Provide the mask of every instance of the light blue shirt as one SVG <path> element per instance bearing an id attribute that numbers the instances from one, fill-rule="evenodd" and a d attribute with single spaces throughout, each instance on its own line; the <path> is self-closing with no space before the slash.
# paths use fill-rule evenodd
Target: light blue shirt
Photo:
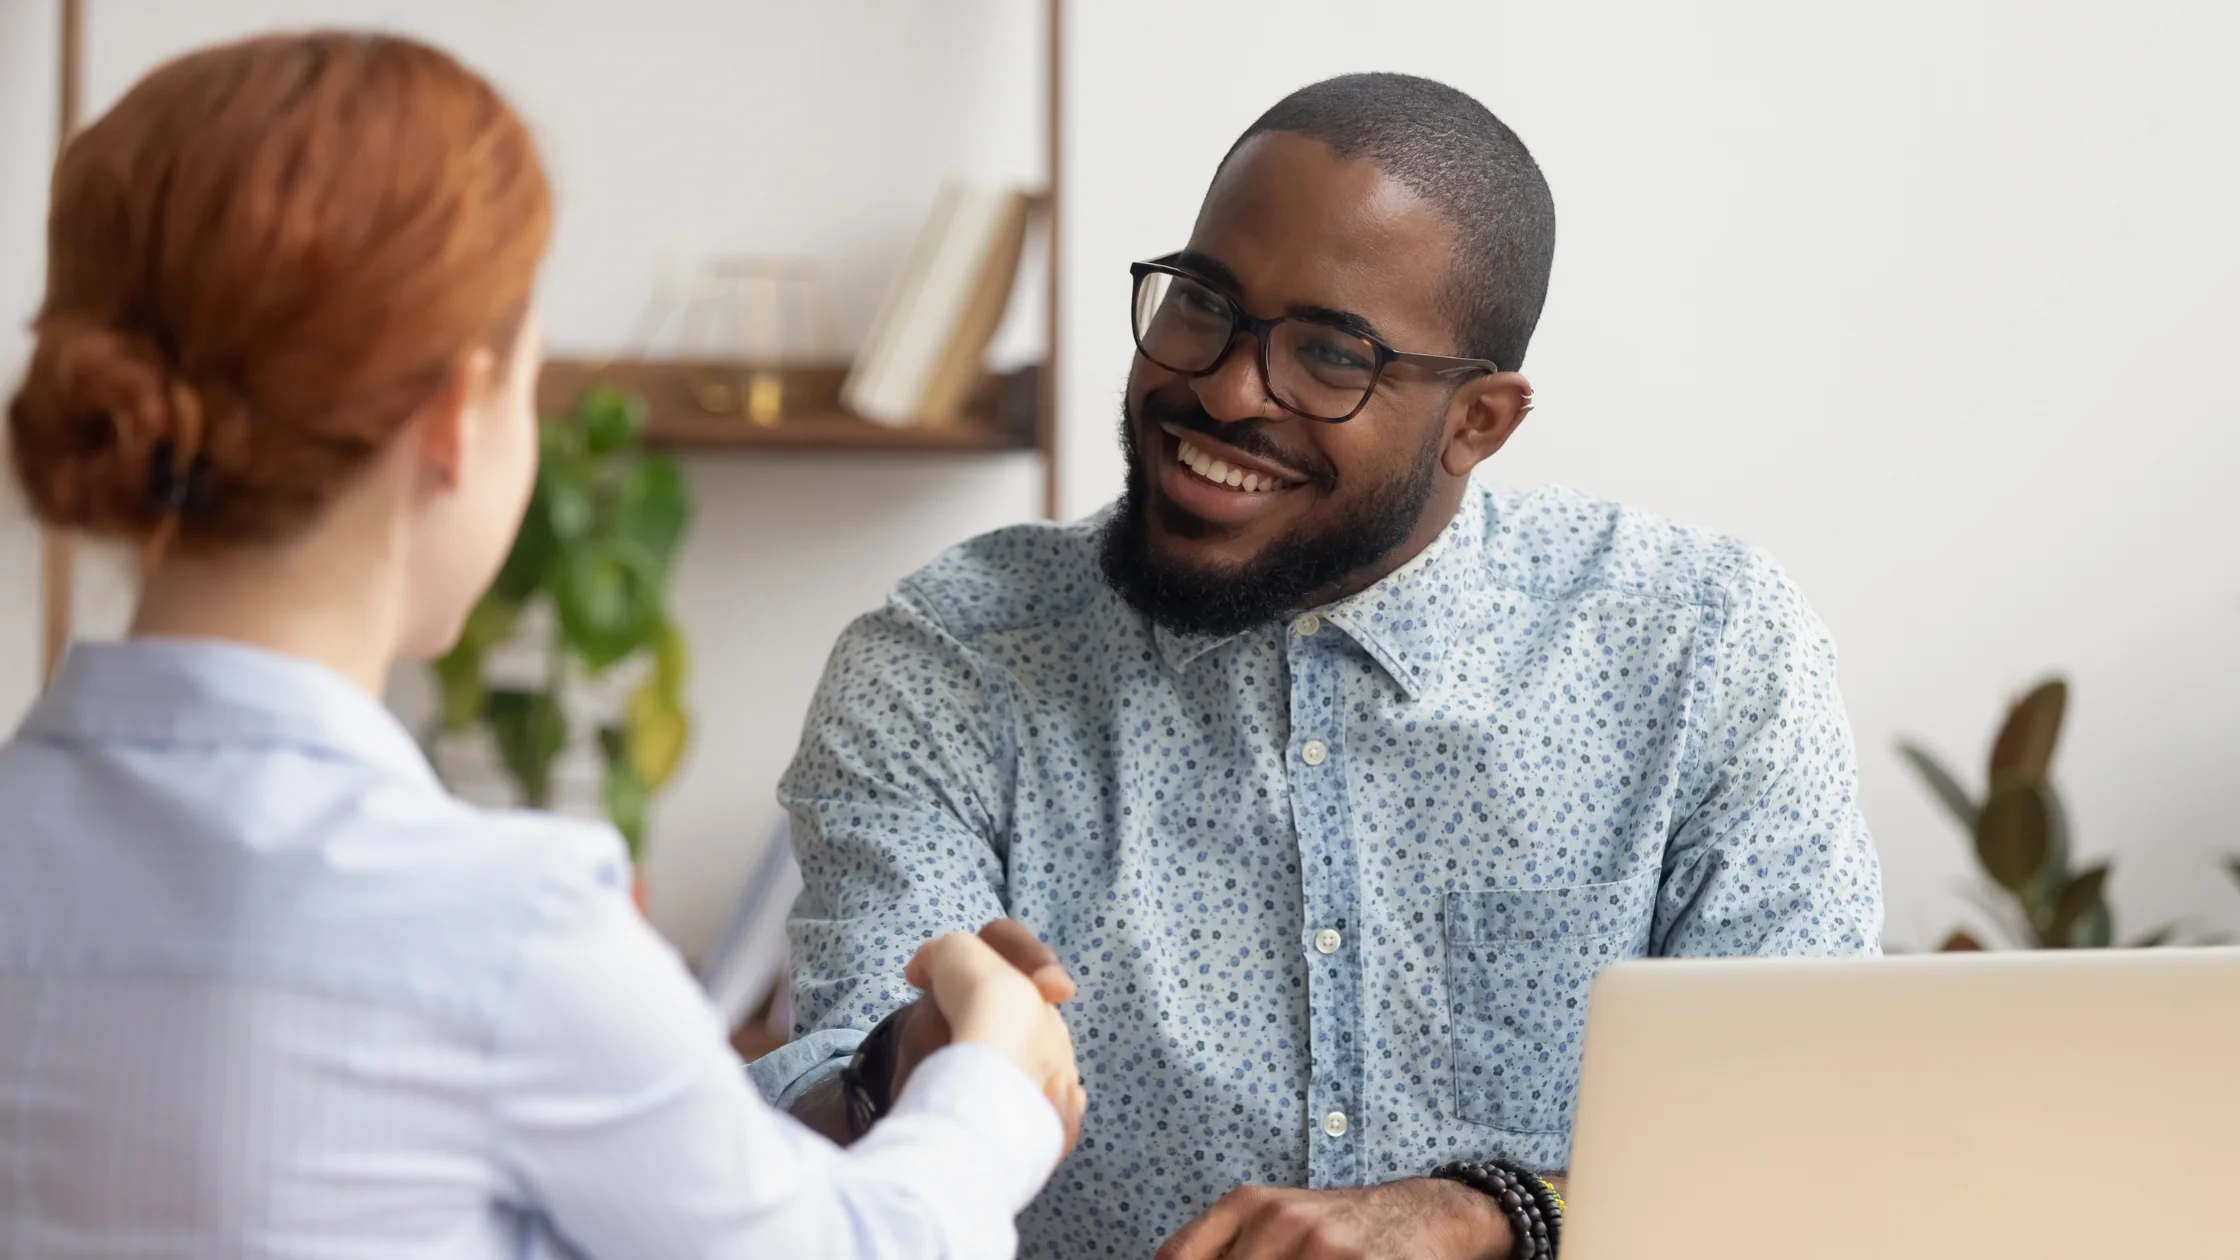
<path id="1" fill-rule="evenodd" d="M 1003 1257 L 1014 1247 L 1013 1217 L 1057 1160 L 1056 1115 L 1019 1070 L 985 1050 L 955 1047 L 929 1060 L 887 1123 L 845 1154 L 769 1109 L 753 1092 L 693 981 L 628 902 L 626 856 L 611 829 L 536 815 L 478 811 L 445 794 L 409 735 L 373 698 L 316 665 L 237 646 L 147 640 L 78 647 L 0 761 L 0 1254 L 9 1260 L 374 1257 Z"/>
<path id="2" fill-rule="evenodd" d="M 1503 1155 L 1549 1169 L 1566 1163 L 1588 980 L 1606 962 L 1639 955 L 1856 954 L 1878 948 L 1881 907 L 1876 859 L 1856 806 L 1854 754 L 1827 632 L 1761 551 L 1568 492 L 1476 490 L 1430 548 L 1366 591 L 1292 620 L 1223 639 L 1178 637 L 1150 627 L 1101 582 L 1095 524 L 1003 530 L 946 554 L 843 635 L 783 789 L 807 886 L 792 923 L 800 1040 L 756 1064 L 757 1082 L 782 1101 L 832 1072 L 868 1028 L 911 996 L 893 976 L 926 936 L 1009 912 L 1047 936 L 1081 984 L 1069 1009 L 1091 1102 L 1081 1147 L 1022 1220 L 1023 1257 L 1147 1256 L 1164 1237 L 1238 1183 L 1325 1187 L 1394 1181 L 1455 1158 Z"/>

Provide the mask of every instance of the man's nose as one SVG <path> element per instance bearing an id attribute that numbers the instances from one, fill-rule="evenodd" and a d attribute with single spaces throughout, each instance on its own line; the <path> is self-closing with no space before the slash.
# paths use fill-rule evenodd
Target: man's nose
<path id="1" fill-rule="evenodd" d="M 1214 419 L 1226 423 L 1258 419 L 1279 420 L 1289 416 L 1270 396 L 1259 366 L 1260 346 L 1253 334 L 1240 332 L 1233 339 L 1224 358 L 1212 373 L 1192 379 L 1191 384 L 1204 411 Z"/>

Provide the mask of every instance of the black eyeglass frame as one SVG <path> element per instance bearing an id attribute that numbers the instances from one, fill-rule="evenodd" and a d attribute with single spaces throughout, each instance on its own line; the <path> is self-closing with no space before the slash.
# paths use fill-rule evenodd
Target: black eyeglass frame
<path id="1" fill-rule="evenodd" d="M 1130 328 L 1137 350 L 1150 363 L 1194 379 L 1208 376 L 1219 370 L 1234 351 L 1239 333 L 1251 333 L 1258 347 L 1256 358 L 1264 393 L 1272 401 L 1291 414 L 1322 423 L 1341 423 L 1357 416 L 1368 403 L 1390 363 L 1406 363 L 1448 378 L 1469 374 L 1497 374 L 1502 370 L 1496 362 L 1484 359 L 1402 352 L 1395 350 L 1379 338 L 1330 321 L 1282 315 L 1264 319 L 1251 315 L 1229 291 L 1205 276 L 1177 265 L 1174 254 L 1130 264 L 1131 286 Z M 1333 329 L 1369 344 L 1374 352 L 1374 362 L 1368 382 L 1353 409 L 1338 417 L 1318 416 L 1287 403 L 1273 390 L 1269 360 L 1270 332 L 1283 323 L 1299 323 Z M 1162 361 L 1145 349 L 1136 314 L 1144 280 L 1155 272 L 1190 281 L 1221 299 L 1228 307 L 1233 328 L 1228 341 L 1208 366 L 1194 371 Z"/>

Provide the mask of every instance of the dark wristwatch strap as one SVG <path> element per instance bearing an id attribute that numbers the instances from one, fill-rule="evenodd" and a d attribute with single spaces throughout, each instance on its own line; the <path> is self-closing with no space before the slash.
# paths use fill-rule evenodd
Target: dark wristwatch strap
<path id="1" fill-rule="evenodd" d="M 1429 1175 L 1468 1186 L 1490 1196 L 1509 1223 L 1515 1242 L 1512 1260 L 1553 1260 L 1560 1244 L 1564 1202 L 1547 1181 L 1519 1164 L 1498 1159 L 1478 1162 L 1459 1161 L 1440 1166 Z"/>
<path id="2" fill-rule="evenodd" d="M 910 1006 L 905 1006 L 887 1016 L 866 1036 L 849 1062 L 841 1071 L 840 1080 L 850 1139 L 861 1138 L 892 1106 L 891 1092 L 903 1023 Z"/>

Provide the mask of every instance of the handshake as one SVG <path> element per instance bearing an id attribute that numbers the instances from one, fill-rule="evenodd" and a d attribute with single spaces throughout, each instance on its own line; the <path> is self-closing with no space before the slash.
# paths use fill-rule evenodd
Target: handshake
<path id="1" fill-rule="evenodd" d="M 1055 1006 L 1072 998 L 1077 988 L 1053 951 L 1016 920 L 992 920 L 977 934 L 958 932 L 927 941 L 906 966 L 905 979 L 925 994 L 890 1018 L 893 1028 L 881 1032 L 895 1037 L 889 1078 L 877 1083 L 884 1099 L 898 1098 L 917 1064 L 947 1044 L 979 1045 L 1011 1060 L 1037 1084 L 1058 1114 L 1066 1134 L 1060 1160 L 1077 1142 L 1087 1101 L 1068 1029 Z M 827 1114 L 832 1101 L 805 1098 L 796 1115 L 843 1142 L 857 1133 L 845 1133 L 845 1117 Z"/>

